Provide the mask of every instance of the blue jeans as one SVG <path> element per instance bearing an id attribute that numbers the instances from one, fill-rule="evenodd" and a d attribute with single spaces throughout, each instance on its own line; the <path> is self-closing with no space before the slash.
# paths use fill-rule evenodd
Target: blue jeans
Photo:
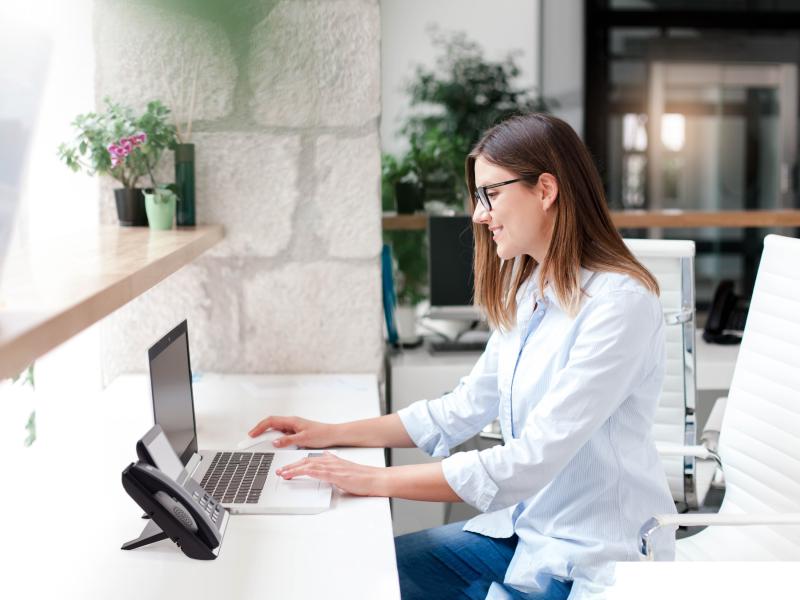
<path id="1" fill-rule="evenodd" d="M 395 544 L 402 600 L 434 599 L 439 600 L 457 599 L 484 600 L 492 587 L 492 598 L 500 598 L 534 600 L 561 600 L 568 597 L 572 583 L 553 579 L 543 593 L 527 594 L 503 584 L 504 576 L 515 550 L 518 540 L 516 534 L 510 538 L 495 538 L 461 530 L 465 522 L 460 522 L 395 537 Z"/>

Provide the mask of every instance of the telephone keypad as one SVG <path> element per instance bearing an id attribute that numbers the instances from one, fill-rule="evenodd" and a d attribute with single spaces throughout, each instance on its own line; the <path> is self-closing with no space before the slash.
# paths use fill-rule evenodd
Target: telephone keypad
<path id="1" fill-rule="evenodd" d="M 221 507 L 218 502 L 195 482 L 187 482 L 186 486 L 192 495 L 192 499 L 198 506 L 204 510 L 214 525 L 218 525 L 221 516 Z"/>

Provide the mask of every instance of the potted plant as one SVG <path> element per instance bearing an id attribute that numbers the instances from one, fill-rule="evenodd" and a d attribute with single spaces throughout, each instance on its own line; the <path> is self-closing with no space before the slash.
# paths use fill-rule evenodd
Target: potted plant
<path id="1" fill-rule="evenodd" d="M 433 69 L 423 66 L 417 66 L 414 79 L 407 86 L 411 106 L 419 109 L 406 120 L 400 132 L 408 138 L 410 145 L 408 157 L 415 166 L 427 199 L 437 199 L 460 210 L 465 207 L 466 187 L 464 180 L 464 159 L 484 130 L 512 115 L 533 112 L 546 112 L 556 103 L 539 95 L 534 90 L 516 86 L 515 81 L 521 73 L 513 52 L 500 61 L 487 60 L 479 44 L 471 40 L 463 33 L 443 33 L 433 28 L 430 32 L 434 46 L 441 50 Z"/>
<path id="2" fill-rule="evenodd" d="M 140 178 L 152 172 L 165 150 L 175 145 L 175 127 L 168 122 L 169 109 L 158 101 L 151 101 L 142 115 L 136 116 L 131 109 L 105 98 L 104 102 L 106 107 L 105 112 L 98 113 L 92 112 L 80 115 L 72 122 L 78 133 L 74 140 L 59 146 L 59 157 L 74 171 L 86 170 L 90 175 L 99 174 L 109 175 L 123 185 L 114 190 L 119 221 L 122 226 L 147 226 L 144 191 L 137 186 Z M 111 151 L 112 146 L 128 151 L 123 155 Z M 114 160 L 115 155 L 123 160 Z"/>
<path id="3" fill-rule="evenodd" d="M 464 177 L 464 161 L 471 148 L 485 129 L 513 114 L 535 111 L 545 112 L 555 103 L 515 84 L 520 72 L 513 54 L 500 61 L 487 61 L 480 46 L 461 33 L 446 35 L 433 30 L 433 43 L 441 51 L 433 69 L 421 66 L 416 69 L 415 78 L 407 87 L 412 107 L 419 109 L 407 119 L 399 132 L 408 139 L 409 150 L 399 158 L 384 153 L 382 160 L 382 209 L 391 211 L 396 204 L 398 213 L 422 209 L 423 198 L 428 211 L 433 211 L 436 206 L 462 211 L 469 205 Z M 392 247 L 398 268 L 397 294 L 400 306 L 416 304 L 427 296 L 427 278 L 426 231 L 384 231 L 384 241 Z M 409 195 L 417 198 L 407 202 Z"/>
<path id="4" fill-rule="evenodd" d="M 396 210 L 398 214 L 410 214 L 423 209 L 424 192 L 414 165 L 407 155 L 400 160 L 388 154 L 383 154 L 382 159 L 382 188 L 383 210 Z"/>
<path id="5" fill-rule="evenodd" d="M 167 230 L 172 228 L 175 215 L 176 196 L 174 186 L 162 185 L 158 184 L 153 173 L 153 167 L 145 156 L 144 164 L 153 187 L 144 191 L 145 209 L 148 223 L 151 229 Z M 133 162 L 139 159 L 147 146 L 148 138 L 146 133 L 138 132 L 129 137 L 122 138 L 108 146 L 112 169 L 125 169 L 125 164 L 129 161 Z"/>

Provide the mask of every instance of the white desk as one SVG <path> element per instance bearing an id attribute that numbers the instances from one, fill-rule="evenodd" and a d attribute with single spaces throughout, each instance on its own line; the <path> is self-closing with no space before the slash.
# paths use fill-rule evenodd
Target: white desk
<path id="1" fill-rule="evenodd" d="M 135 442 L 153 423 L 146 376 L 124 376 L 115 381 L 102 395 L 88 399 L 57 398 L 52 406 L 40 406 L 39 438 L 20 465 L 11 465 L 11 471 L 22 480 L 10 490 L 4 482 L 3 496 L 20 500 L 3 504 L 11 533 L 4 543 L 0 597 L 63 598 L 167 599 L 330 598 L 399 599 L 399 590 L 388 499 L 355 497 L 335 491 L 331 510 L 311 516 L 232 516 L 217 560 L 199 561 L 188 559 L 168 540 L 133 551 L 120 551 L 122 542 L 137 536 L 146 522 L 140 518 L 141 511 L 123 490 L 119 476 L 124 467 L 135 459 Z M 194 387 L 200 446 L 210 448 L 235 444 L 258 419 L 271 414 L 296 414 L 333 422 L 379 415 L 377 384 L 375 376 L 205 376 Z M 384 466 L 382 449 L 341 449 L 341 457 L 366 464 Z M 49 458 L 73 463 L 57 465 L 49 486 L 36 477 Z"/>

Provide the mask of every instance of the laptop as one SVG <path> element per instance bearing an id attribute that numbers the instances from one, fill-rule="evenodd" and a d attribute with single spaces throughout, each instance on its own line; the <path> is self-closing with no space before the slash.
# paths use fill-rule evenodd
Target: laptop
<path id="1" fill-rule="evenodd" d="M 322 512 L 330 507 L 332 491 L 331 484 L 304 477 L 286 480 L 274 473 L 276 469 L 307 456 L 319 454 L 319 451 L 300 450 L 238 451 L 234 449 L 198 450 L 198 446 L 189 354 L 187 321 L 184 320 L 149 349 L 148 354 L 154 417 L 155 423 L 160 426 L 188 473 L 212 496 L 233 514 L 310 514 Z"/>

